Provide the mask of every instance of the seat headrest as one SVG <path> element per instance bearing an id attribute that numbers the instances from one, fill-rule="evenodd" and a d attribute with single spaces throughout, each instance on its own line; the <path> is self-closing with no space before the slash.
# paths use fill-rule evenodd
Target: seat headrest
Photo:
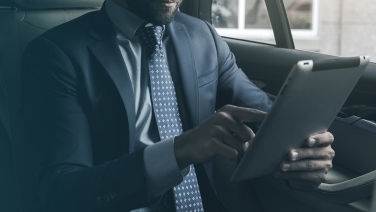
<path id="1" fill-rule="evenodd" d="M 14 0 L 0 0 L 0 7 L 3 6 L 14 6 L 15 5 Z"/>
<path id="2" fill-rule="evenodd" d="M 0 0 L 0 6 L 4 5 L 5 6 L 15 6 L 30 9 L 48 9 L 69 8 L 100 8 L 105 0 Z"/>

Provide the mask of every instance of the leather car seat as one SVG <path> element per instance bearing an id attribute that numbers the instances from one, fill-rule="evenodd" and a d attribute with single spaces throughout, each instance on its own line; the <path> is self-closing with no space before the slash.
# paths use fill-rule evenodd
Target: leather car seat
<path id="1" fill-rule="evenodd" d="M 80 16 L 88 12 L 99 9 L 102 5 L 104 0 L 0 0 L 0 211 L 8 211 L 12 212 L 27 211 L 44 211 L 38 205 L 38 198 L 36 194 L 36 182 L 30 177 L 30 170 L 27 170 L 27 166 L 28 159 L 23 157 L 23 152 L 27 151 L 26 143 L 28 138 L 24 138 L 22 120 L 20 116 L 20 65 L 22 53 L 30 41 L 36 37 L 49 29 Z"/>

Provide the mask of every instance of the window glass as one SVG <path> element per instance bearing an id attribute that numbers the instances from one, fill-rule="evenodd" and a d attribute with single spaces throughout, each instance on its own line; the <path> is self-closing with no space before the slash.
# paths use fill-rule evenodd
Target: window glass
<path id="1" fill-rule="evenodd" d="M 249 29 L 272 29 L 272 28 L 266 6 L 264 2 L 264 0 L 246 0 L 245 23 L 245 27 Z"/>
<path id="2" fill-rule="evenodd" d="M 299 49 L 339 56 L 371 55 L 371 61 L 376 62 L 376 17 L 373 12 L 376 11 L 376 1 L 372 0 L 363 0 L 365 1 L 351 0 L 331 1 L 325 0 L 283 0 L 292 30 L 295 46 L 298 50 Z"/>
<path id="3" fill-rule="evenodd" d="M 270 21 L 269 17 L 264 0 L 213 0 L 212 11 L 212 23 L 216 28 L 219 34 L 226 37 L 230 37 L 254 41 L 272 44 L 275 44 L 275 40 Z"/>
<path id="4" fill-rule="evenodd" d="M 290 25 L 291 29 L 306 30 L 312 30 L 312 26 L 313 6 L 313 0 L 284 0 L 284 2 L 288 18 L 290 22 Z"/>
<path id="5" fill-rule="evenodd" d="M 214 0 L 214 2 L 212 6 L 212 21 L 215 27 L 220 28 L 238 28 L 238 6 L 239 8 L 238 0 Z"/>

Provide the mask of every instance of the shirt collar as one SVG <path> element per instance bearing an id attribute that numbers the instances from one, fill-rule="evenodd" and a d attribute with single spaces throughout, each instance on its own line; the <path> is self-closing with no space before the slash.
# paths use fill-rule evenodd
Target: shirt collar
<path id="1" fill-rule="evenodd" d="M 106 3 L 106 11 L 111 21 L 114 25 L 127 39 L 132 40 L 133 40 L 134 36 L 135 36 L 138 29 L 141 25 L 145 24 L 144 20 L 128 10 L 120 6 L 112 0 L 107 0 Z"/>

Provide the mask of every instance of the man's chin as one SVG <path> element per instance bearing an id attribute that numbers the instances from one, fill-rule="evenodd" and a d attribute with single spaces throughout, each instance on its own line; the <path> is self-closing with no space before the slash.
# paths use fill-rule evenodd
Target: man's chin
<path id="1" fill-rule="evenodd" d="M 152 19 L 154 20 L 150 22 L 157 25 L 166 25 L 170 23 L 174 20 L 174 15 L 173 17 L 164 18 Z"/>
<path id="2" fill-rule="evenodd" d="M 155 1 L 128 0 L 130 1 L 127 1 L 131 11 L 133 12 L 146 21 L 154 24 L 161 25 L 165 25 L 172 22 L 174 19 L 176 13 L 182 1 L 178 1 L 170 3 L 163 2 L 154 0 Z M 137 1 L 138 2 L 133 2 L 133 1 Z"/>
<path id="3" fill-rule="evenodd" d="M 170 11 L 164 12 L 166 11 L 160 11 L 157 13 L 152 14 L 151 17 L 148 17 L 149 21 L 152 23 L 159 25 L 165 25 L 171 23 L 173 21 L 176 14 L 177 10 L 173 10 L 175 11 Z"/>
<path id="4" fill-rule="evenodd" d="M 172 22 L 174 19 L 176 12 L 177 12 L 181 2 L 175 2 L 169 3 L 158 1 L 154 1 L 150 6 L 149 11 L 151 12 L 148 14 L 149 18 L 148 16 L 149 21 L 155 24 L 161 25 L 165 25 Z"/>

